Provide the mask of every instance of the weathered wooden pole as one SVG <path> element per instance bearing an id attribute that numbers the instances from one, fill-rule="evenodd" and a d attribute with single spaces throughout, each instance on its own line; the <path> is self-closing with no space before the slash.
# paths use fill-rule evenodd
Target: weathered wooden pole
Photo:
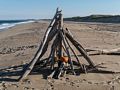
<path id="1" fill-rule="evenodd" d="M 78 63 L 83 70 L 82 64 L 80 62 L 78 57 L 73 49 L 69 43 L 66 37 L 65 38 L 65 39 L 69 47 L 73 53 Z"/>
<path id="2" fill-rule="evenodd" d="M 19 82 L 20 81 L 26 77 L 31 71 L 39 58 L 40 58 L 41 54 L 43 51 L 43 49 L 45 45 L 48 38 L 48 36 L 52 28 L 52 27 L 54 24 L 55 23 L 58 11 L 58 10 L 57 8 L 55 15 L 50 24 L 46 32 L 40 47 L 39 49 L 32 60 L 27 67 L 23 70 L 23 75 L 19 78 Z"/>
<path id="3" fill-rule="evenodd" d="M 62 37 L 60 36 L 60 32 L 58 32 L 59 34 L 58 33 L 59 39 L 58 52 L 58 58 L 60 59 L 62 56 Z M 58 19 L 59 17 L 58 22 L 58 31 L 62 30 L 63 28 L 63 19 L 61 11 L 58 16 L 59 16 Z"/>
<path id="4" fill-rule="evenodd" d="M 66 37 L 71 41 L 71 42 L 77 49 L 83 56 L 88 62 L 90 65 L 90 66 L 95 67 L 94 63 L 92 61 L 88 55 L 83 47 L 81 47 L 81 46 L 77 41 L 73 39 L 71 35 L 69 33 L 65 32 Z"/>

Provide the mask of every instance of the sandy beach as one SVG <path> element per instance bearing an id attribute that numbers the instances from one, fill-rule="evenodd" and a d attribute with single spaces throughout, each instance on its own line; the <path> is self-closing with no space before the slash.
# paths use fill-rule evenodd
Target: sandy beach
<path id="1" fill-rule="evenodd" d="M 67 74 L 66 76 L 62 77 L 59 79 L 54 79 L 48 80 L 44 78 L 45 74 L 48 71 L 44 70 L 40 70 L 36 73 L 37 72 L 31 72 L 31 73 L 24 81 L 20 82 L 16 82 L 16 80 L 21 74 L 22 73 L 18 71 L 22 68 L 14 67 L 14 66 L 18 66 L 23 65 L 30 62 L 34 56 L 38 49 L 41 41 L 47 28 L 49 24 L 49 22 L 45 21 L 41 21 L 37 22 L 34 22 L 26 24 L 17 25 L 8 29 L 1 31 L 0 32 L 0 90 L 120 90 L 120 73 L 100 73 L 102 72 L 96 73 L 89 73 L 85 74 L 83 73 L 79 75 L 81 76 L 76 76 Z M 66 27 L 72 32 L 73 36 L 77 41 L 81 43 L 84 48 L 105 49 L 110 49 L 119 48 L 120 46 L 120 24 L 114 24 L 108 23 L 110 24 L 98 23 L 88 23 L 68 22 L 64 22 L 64 28 L 67 28 Z M 108 70 L 116 72 L 120 72 L 120 56 L 118 55 L 96 55 L 94 56 L 90 56 L 93 61 L 96 64 L 102 64 L 99 66 L 106 67 L 102 69 L 104 70 Z M 83 61 L 83 59 L 81 56 L 81 61 Z M 9 67 L 13 67 L 15 68 L 7 68 Z"/>

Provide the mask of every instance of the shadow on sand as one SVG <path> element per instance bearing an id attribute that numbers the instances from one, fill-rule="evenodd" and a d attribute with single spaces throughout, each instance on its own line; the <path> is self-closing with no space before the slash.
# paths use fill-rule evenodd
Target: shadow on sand
<path id="1" fill-rule="evenodd" d="M 13 82 L 18 82 L 19 81 L 19 77 L 23 74 L 23 69 L 29 64 L 24 64 L 26 65 L 13 66 L 1 69 L 0 70 L 0 81 Z M 42 75 L 44 79 L 47 79 L 47 75 L 48 77 L 50 75 L 52 71 L 48 68 L 45 68 L 35 67 L 30 74 L 31 75 Z M 113 74 L 120 73 L 120 72 L 107 71 L 105 70 L 96 69 L 94 70 L 89 70 L 86 72 L 91 73 L 96 73 L 109 74 Z M 81 73 L 85 73 L 81 70 L 75 69 L 75 73 L 76 71 L 77 75 L 80 75 Z"/>
<path id="2" fill-rule="evenodd" d="M 22 75 L 24 70 L 23 69 L 28 65 L 20 65 L 18 66 L 13 66 L 1 69 L 0 70 L 0 81 L 14 82 L 18 82 L 19 81 L 19 77 Z M 42 75 L 44 79 L 47 79 L 47 76 L 51 74 L 51 72 L 49 68 L 41 68 L 38 67 L 34 68 L 30 74 L 31 75 Z"/>

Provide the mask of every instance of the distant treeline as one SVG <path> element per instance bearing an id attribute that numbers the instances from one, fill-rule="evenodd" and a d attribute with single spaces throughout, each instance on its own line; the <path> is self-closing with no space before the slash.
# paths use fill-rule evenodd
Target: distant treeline
<path id="1" fill-rule="evenodd" d="M 89 15 L 91 16 L 82 17 L 78 17 L 80 16 L 74 17 L 64 18 L 65 21 L 70 21 L 83 22 L 95 22 L 108 23 L 120 23 L 120 15 Z"/>

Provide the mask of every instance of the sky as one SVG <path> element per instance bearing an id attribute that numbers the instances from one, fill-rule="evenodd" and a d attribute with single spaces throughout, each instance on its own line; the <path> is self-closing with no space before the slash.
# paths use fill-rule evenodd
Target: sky
<path id="1" fill-rule="evenodd" d="M 107 14 L 114 15 L 120 15 L 120 0 L 0 0 L 0 20 L 7 19 L 37 19 L 52 18 L 54 14 L 57 7 L 60 7 L 58 8 L 62 9 L 64 17 L 79 16 L 87 16 L 93 14 L 102 14 L 109 15 Z"/>

